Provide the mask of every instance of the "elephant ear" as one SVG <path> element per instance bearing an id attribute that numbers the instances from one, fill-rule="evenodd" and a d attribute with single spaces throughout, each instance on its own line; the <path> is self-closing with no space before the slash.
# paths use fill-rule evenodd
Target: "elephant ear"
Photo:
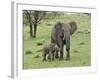
<path id="1" fill-rule="evenodd" d="M 76 22 L 73 21 L 69 23 L 70 27 L 70 32 L 71 36 L 77 29 L 77 25 Z"/>

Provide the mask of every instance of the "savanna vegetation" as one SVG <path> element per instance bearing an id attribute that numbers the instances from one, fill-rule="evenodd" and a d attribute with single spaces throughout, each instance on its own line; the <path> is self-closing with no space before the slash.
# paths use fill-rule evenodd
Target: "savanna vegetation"
<path id="1" fill-rule="evenodd" d="M 90 66 L 91 64 L 91 52 L 90 48 L 91 44 L 91 25 L 91 16 L 90 14 L 78 13 L 70 13 L 56 12 L 52 12 L 30 11 L 25 10 L 24 12 L 23 10 L 23 69 L 30 69 L 45 68 L 49 68 L 66 67 L 77 67 Z M 75 21 L 77 24 L 77 30 L 71 37 L 71 52 L 70 50 L 71 59 L 68 61 L 65 60 L 66 51 L 64 46 L 64 60 L 61 60 L 57 59 L 53 61 L 47 61 L 43 62 L 42 59 L 42 52 L 43 46 L 50 43 L 51 37 L 50 39 L 51 33 L 51 31 L 54 25 L 55 24 L 59 21 L 66 23 L 70 22 L 71 21 Z"/>

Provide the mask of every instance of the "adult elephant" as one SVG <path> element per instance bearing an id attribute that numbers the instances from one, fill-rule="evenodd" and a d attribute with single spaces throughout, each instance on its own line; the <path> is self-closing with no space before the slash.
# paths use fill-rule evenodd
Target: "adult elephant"
<path id="1" fill-rule="evenodd" d="M 70 36 L 77 30 L 77 26 L 76 22 L 72 21 L 73 22 L 70 22 L 66 24 L 61 22 L 57 22 L 54 26 L 51 33 L 51 43 L 56 43 L 60 49 L 60 55 L 59 57 L 58 52 L 55 57 L 56 58 L 64 59 L 63 58 L 63 48 L 65 44 L 66 46 L 66 54 L 67 52 L 66 56 L 66 60 L 70 60 Z"/>

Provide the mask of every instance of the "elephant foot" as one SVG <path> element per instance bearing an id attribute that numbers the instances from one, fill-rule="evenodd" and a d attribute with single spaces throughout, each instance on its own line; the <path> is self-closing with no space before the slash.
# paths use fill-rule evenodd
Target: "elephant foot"
<path id="1" fill-rule="evenodd" d="M 47 60 L 42 60 L 44 62 Z"/>
<path id="2" fill-rule="evenodd" d="M 58 57 L 60 56 L 55 56 L 56 59 L 60 58 Z"/>
<path id="3" fill-rule="evenodd" d="M 66 60 L 70 60 L 69 56 Z"/>
<path id="4" fill-rule="evenodd" d="M 63 58 L 60 58 L 60 60 L 63 60 Z"/>
<path id="5" fill-rule="evenodd" d="M 48 60 L 48 62 L 52 62 L 52 60 Z"/>
<path id="6" fill-rule="evenodd" d="M 54 59 L 51 60 L 54 61 Z"/>

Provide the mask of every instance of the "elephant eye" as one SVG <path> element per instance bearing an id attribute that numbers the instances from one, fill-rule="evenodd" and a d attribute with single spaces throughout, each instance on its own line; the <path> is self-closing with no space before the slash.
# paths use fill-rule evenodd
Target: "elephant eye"
<path id="1" fill-rule="evenodd" d="M 62 39 L 64 37 L 63 33 L 61 33 L 60 36 Z"/>

